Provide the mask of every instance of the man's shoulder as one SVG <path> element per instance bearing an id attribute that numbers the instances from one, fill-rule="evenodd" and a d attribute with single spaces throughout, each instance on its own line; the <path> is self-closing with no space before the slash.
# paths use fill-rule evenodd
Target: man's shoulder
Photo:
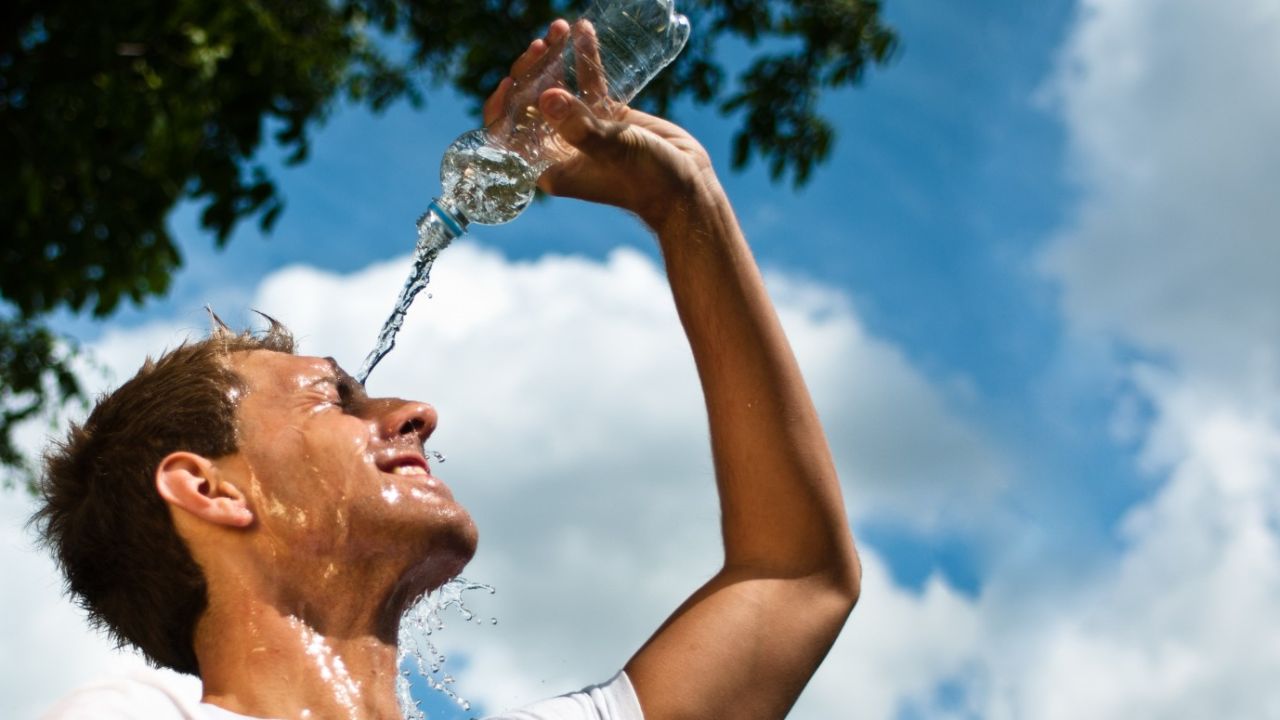
<path id="1" fill-rule="evenodd" d="M 644 720 L 637 695 L 626 673 L 620 672 L 607 682 L 588 687 L 580 691 L 548 699 L 521 709 L 490 717 L 486 720 Z"/>
<path id="2" fill-rule="evenodd" d="M 238 720 L 246 717 L 200 702 L 201 692 L 199 679 L 158 671 L 139 671 L 130 674 L 101 680 L 85 686 L 68 695 L 43 716 L 44 720 Z M 609 681 L 488 718 L 488 720 L 644 720 L 635 690 L 625 672 L 620 672 Z"/>
<path id="3" fill-rule="evenodd" d="M 78 720 L 82 719 L 122 720 L 138 718 L 161 720 L 210 720 L 218 716 L 209 714 L 200 702 L 200 684 L 197 678 L 153 670 L 140 670 L 128 674 L 101 679 L 78 689 L 61 700 L 44 715 L 45 720 Z"/>

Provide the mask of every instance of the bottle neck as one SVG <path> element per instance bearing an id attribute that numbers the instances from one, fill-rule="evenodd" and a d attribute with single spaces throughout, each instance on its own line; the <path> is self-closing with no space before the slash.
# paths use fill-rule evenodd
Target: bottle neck
<path id="1" fill-rule="evenodd" d="M 433 214 L 438 218 L 450 241 L 466 233 L 469 222 L 462 212 L 444 198 L 435 198 L 428 206 L 428 214 Z"/>

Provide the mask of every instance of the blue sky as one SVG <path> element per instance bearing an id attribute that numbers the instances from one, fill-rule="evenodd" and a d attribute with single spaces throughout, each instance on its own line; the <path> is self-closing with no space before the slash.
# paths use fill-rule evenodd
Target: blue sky
<path id="1" fill-rule="evenodd" d="M 840 130 L 835 152 L 803 190 L 772 183 L 758 164 L 739 174 L 728 170 L 730 121 L 696 108 L 680 107 L 677 118 L 706 143 L 778 299 L 836 447 L 851 517 L 874 583 L 795 716 L 864 717 L 1096 717 L 1232 715 L 1230 708 L 1280 708 L 1280 697 L 1261 678 L 1280 670 L 1273 651 L 1228 652 L 1230 638 L 1280 638 L 1280 588 L 1276 573 L 1280 466 L 1276 348 L 1276 212 L 1259 188 L 1280 186 L 1280 157 L 1267 140 L 1280 117 L 1280 94 L 1265 79 L 1280 46 L 1280 7 L 1268 0 L 1223 7 L 1151 0 L 933 3 L 893 0 L 883 10 L 904 44 L 895 63 L 869 73 L 862 88 L 825 96 L 822 108 Z M 498 588 L 500 627 L 458 641 L 460 689 L 490 710 L 527 692 L 563 692 L 560 682 L 604 680 L 705 569 L 671 562 L 687 540 L 695 558 L 715 553 L 705 530 L 635 524 L 602 546 L 616 555 L 579 565 L 573 549 L 598 526 L 555 518 L 557 506 L 593 515 L 632 501 L 629 488 L 584 495 L 580 488 L 601 474 L 630 477 L 634 455 L 670 454 L 671 472 L 704 473 L 695 438 L 662 434 L 671 422 L 613 421 L 608 398 L 631 402 L 611 370 L 670 397 L 675 418 L 697 436 L 696 397 L 677 356 L 683 351 L 664 319 L 655 247 L 643 228 L 615 211 L 552 199 L 505 227 L 475 229 L 436 264 L 434 297 L 413 307 L 407 347 L 421 349 L 421 366 L 392 356 L 384 382 L 420 389 L 465 430 L 441 438 L 480 520 L 492 516 L 495 553 L 476 562 Z M 403 273 L 416 219 L 436 190 L 439 152 L 473 122 L 449 93 L 435 92 L 421 112 L 399 106 L 379 116 L 344 107 L 316 134 L 310 162 L 276 172 L 288 209 L 269 238 L 245 226 L 221 252 L 195 226 L 196 210 L 184 206 L 171 220 L 187 260 L 169 297 L 100 324 L 64 317 L 62 325 L 122 368 L 179 329 L 200 329 L 205 302 L 235 323 L 254 305 L 303 329 L 304 348 L 354 365 L 363 355 Z M 584 602 L 576 624 L 519 615 L 524 607 L 558 609 L 529 595 L 540 579 Z M 539 561 L 564 563 L 540 576 L 501 544 L 530 526 L 552 542 Z M 500 497 L 546 482 L 546 525 L 525 526 Z M 561 474 L 493 458 L 465 428 L 527 434 L 503 449 Z M 496 388 L 482 387 L 487 376 L 432 352 L 480 359 L 511 352 Z M 571 430 L 556 434 L 502 414 L 524 398 Z M 567 378 L 574 364 L 543 343 L 576 342 L 587 359 L 574 377 L 606 399 L 588 402 Z M 624 600 L 607 583 L 612 565 L 635 568 L 644 591 Z M 639 618 L 602 631 L 586 606 L 612 602 Z M 549 628 L 581 629 L 600 641 L 555 651 Z M 323 295 L 359 294 L 370 314 L 347 319 Z M 482 289 L 526 299 L 523 314 L 490 306 Z M 643 360 L 594 346 L 617 330 Z M 1241 600 L 1230 607 L 1187 582 L 1188 573 Z M 696 491 L 687 520 L 715 527 Z M 618 432 L 588 443 L 592 428 L 579 415 Z M 725 62 L 740 63 L 750 48 L 733 48 Z M 684 503 L 683 487 L 658 485 Z"/>

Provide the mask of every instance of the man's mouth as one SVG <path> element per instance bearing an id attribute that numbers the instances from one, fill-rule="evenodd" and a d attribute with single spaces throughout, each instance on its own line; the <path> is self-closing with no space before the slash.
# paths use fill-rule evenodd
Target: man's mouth
<path id="1" fill-rule="evenodd" d="M 426 477 L 431 474 L 426 459 L 422 456 L 407 454 L 409 455 L 398 455 L 378 464 L 380 471 L 402 476 L 413 476 Z"/>

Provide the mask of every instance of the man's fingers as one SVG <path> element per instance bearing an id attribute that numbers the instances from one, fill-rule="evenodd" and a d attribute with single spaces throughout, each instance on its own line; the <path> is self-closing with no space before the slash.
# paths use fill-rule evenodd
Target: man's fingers
<path id="1" fill-rule="evenodd" d="M 514 61 L 509 72 L 512 78 L 520 78 L 544 56 L 548 46 L 546 41 L 542 38 L 538 38 L 533 40 L 526 50 Z"/>
<path id="2" fill-rule="evenodd" d="M 570 25 L 565 19 L 557 19 L 549 25 L 546 37 L 548 43 L 553 45 L 562 42 L 570 34 Z"/>
<path id="3" fill-rule="evenodd" d="M 594 106 L 607 96 L 606 81 L 599 52 L 599 41 L 593 24 L 585 18 L 576 22 L 573 28 L 573 43 L 575 62 L 575 71 L 581 96 L 588 105 Z"/>
<path id="4" fill-rule="evenodd" d="M 534 39 L 527 48 L 513 63 L 510 70 L 510 75 L 518 80 L 539 62 L 547 53 L 548 48 L 562 45 L 569 32 L 569 24 L 561 18 L 549 24 L 545 37 Z"/>
<path id="5" fill-rule="evenodd" d="M 570 36 L 570 27 L 566 20 L 559 19 L 552 22 L 548 29 L 546 36 L 540 41 L 534 43 L 541 42 L 541 50 L 532 62 L 522 65 L 522 72 L 518 74 L 513 71 L 513 76 L 520 80 L 523 73 L 534 69 L 538 61 L 554 61 L 554 58 L 563 54 L 565 46 Z"/>
<path id="6" fill-rule="evenodd" d="M 566 21 L 559 19 L 550 24 L 544 37 L 534 39 L 520 56 L 511 64 L 509 76 L 503 79 L 485 102 L 482 109 L 482 116 L 486 127 L 500 120 L 504 114 L 514 88 L 521 87 L 521 93 L 532 89 L 536 94 L 536 87 L 524 87 L 523 81 L 529 73 L 537 71 L 538 65 L 546 60 L 549 54 L 563 52 L 563 47 L 570 34 L 570 27 Z M 534 99 L 530 97 L 526 102 Z"/>
<path id="7" fill-rule="evenodd" d="M 498 121 L 502 117 L 508 93 L 513 84 L 513 79 L 509 76 L 500 81 L 498 86 L 485 102 L 482 109 L 483 125 L 487 127 Z"/>

